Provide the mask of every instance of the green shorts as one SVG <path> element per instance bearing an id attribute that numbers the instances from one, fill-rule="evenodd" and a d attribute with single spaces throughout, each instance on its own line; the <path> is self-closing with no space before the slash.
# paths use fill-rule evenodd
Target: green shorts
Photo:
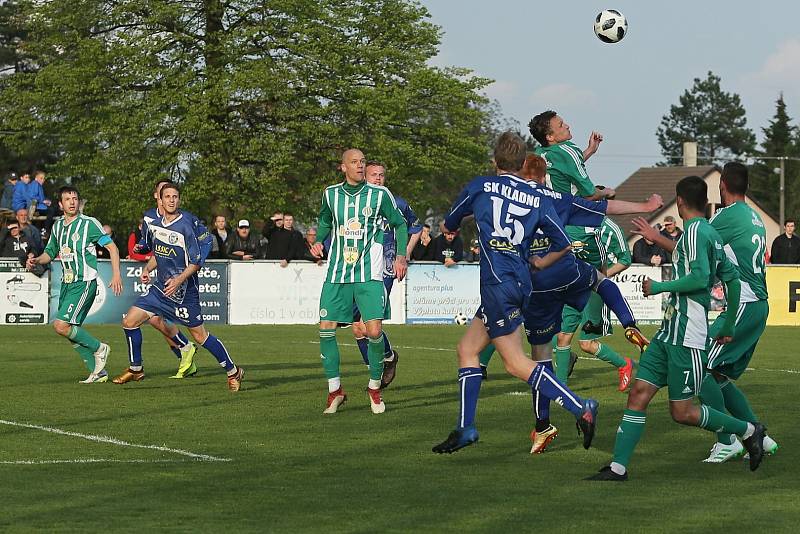
<path id="1" fill-rule="evenodd" d="M 734 380 L 738 379 L 747 368 L 752 357 L 759 339 L 765 329 L 769 311 L 768 301 L 763 300 L 753 302 L 741 303 L 737 311 L 735 332 L 733 341 L 727 344 L 720 345 L 712 341 L 708 353 L 708 368 Z M 726 309 L 714 322 L 709 329 L 709 338 L 713 340 L 723 326 L 728 311 Z"/>
<path id="2" fill-rule="evenodd" d="M 97 280 L 93 280 L 88 282 L 79 281 L 61 285 L 59 299 L 59 306 L 55 318 L 73 325 L 81 325 L 85 319 L 89 312 L 95 299 L 97 292 Z"/>
<path id="3" fill-rule="evenodd" d="M 680 401 L 690 399 L 699 394 L 707 357 L 706 350 L 673 345 L 654 339 L 641 357 L 636 374 L 636 380 L 641 380 L 660 388 L 666 385 L 668 389 L 668 396 L 670 401 Z"/>
<path id="4" fill-rule="evenodd" d="M 601 297 L 595 293 L 593 291 L 582 313 L 571 306 L 565 305 L 562 312 L 562 319 L 561 332 L 572 334 L 587 321 L 591 321 L 594 325 L 601 324 L 603 329 L 603 334 L 593 334 L 587 333 L 581 330 L 579 334 L 579 340 L 594 340 L 612 334 L 613 330 L 611 322 L 610 311 L 603 303 Z"/>
<path id="5" fill-rule="evenodd" d="M 352 323 L 354 319 L 354 303 L 359 309 L 361 316 L 361 320 L 365 322 L 378 319 L 383 320 L 388 312 L 388 296 L 383 282 L 373 280 L 365 282 L 345 283 L 336 283 L 324 282 L 320 298 L 320 305 L 319 314 L 322 321 L 334 321 L 340 323 Z"/>

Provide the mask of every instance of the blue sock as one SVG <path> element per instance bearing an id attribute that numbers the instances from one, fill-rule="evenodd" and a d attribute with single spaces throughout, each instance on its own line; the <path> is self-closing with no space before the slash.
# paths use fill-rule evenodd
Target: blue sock
<path id="1" fill-rule="evenodd" d="M 181 352 L 179 348 L 170 345 L 170 349 L 173 353 L 178 359 L 181 359 Z"/>
<path id="2" fill-rule="evenodd" d="M 179 331 L 176 335 L 171 338 L 173 342 L 177 343 L 177 346 L 170 346 L 170 349 L 177 358 L 181 360 L 181 352 L 180 348 L 185 347 L 189 342 L 187 338 Z"/>
<path id="3" fill-rule="evenodd" d="M 549 425 L 549 413 L 550 399 L 537 390 L 532 388 L 533 400 L 533 409 L 537 424 L 537 431 L 540 426 L 545 426 Z M 554 369 L 552 360 L 546 360 L 538 363 L 553 372 Z M 538 424 L 541 422 L 547 423 L 543 425 Z"/>
<path id="4" fill-rule="evenodd" d="M 385 331 L 383 332 L 384 336 L 384 357 L 391 357 L 392 355 L 392 348 L 387 335 Z"/>
<path id="5" fill-rule="evenodd" d="M 460 429 L 473 425 L 478 402 L 478 398 L 482 380 L 482 374 L 479 366 L 474 368 L 460 368 L 458 374 L 458 378 L 460 390 L 460 411 L 457 428 Z"/>
<path id="6" fill-rule="evenodd" d="M 595 291 L 601 298 L 604 303 L 612 310 L 619 320 L 623 327 L 635 326 L 635 320 L 631 310 L 621 293 L 618 286 L 611 280 L 606 278 L 599 283 Z"/>
<path id="7" fill-rule="evenodd" d="M 559 380 L 552 371 L 542 364 L 538 364 L 527 381 L 532 388 L 551 400 L 561 405 L 577 417 L 580 417 L 583 411 L 583 400 L 572 392 L 566 385 Z"/>
<path id="8" fill-rule="evenodd" d="M 356 339 L 358 347 L 365 365 L 369 365 L 368 352 L 368 340 L 365 336 L 364 338 L 358 338 Z"/>
<path id="9" fill-rule="evenodd" d="M 128 353 L 130 366 L 137 367 L 142 366 L 142 356 L 141 352 L 142 342 L 142 336 L 141 329 L 137 327 L 133 329 L 124 329 L 124 334 L 125 332 L 128 348 Z"/>
<path id="10" fill-rule="evenodd" d="M 207 350 L 216 358 L 220 365 L 224 367 L 228 371 L 234 370 L 235 366 L 222 342 L 214 336 L 209 334 L 207 340 L 201 345 Z"/>

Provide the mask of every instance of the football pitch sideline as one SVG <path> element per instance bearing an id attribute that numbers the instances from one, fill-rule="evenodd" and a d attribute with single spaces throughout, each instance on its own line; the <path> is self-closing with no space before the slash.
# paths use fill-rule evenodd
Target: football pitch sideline
<path id="1" fill-rule="evenodd" d="M 728 532 L 738 530 L 796 531 L 800 471 L 797 396 L 800 391 L 800 357 L 796 349 L 800 333 L 791 327 L 768 327 L 748 371 L 738 382 L 781 449 L 752 474 L 741 458 L 724 464 L 702 463 L 714 441 L 714 434 L 672 423 L 663 390 L 649 408 L 645 433 L 630 465 L 630 480 L 622 485 L 582 481 L 609 461 L 626 396 L 616 391 L 617 373 L 609 364 L 589 358 L 580 359 L 569 384 L 579 395 L 596 397 L 601 403 L 594 446 L 586 452 L 577 437 L 572 416 L 553 405 L 551 418 L 561 433 L 543 455 L 530 456 L 531 402 L 527 385 L 506 375 L 497 356 L 482 387 L 476 422 L 480 443 L 451 455 L 434 455 L 430 449 L 453 429 L 458 410 L 455 345 L 464 327 L 454 326 L 386 326 L 400 357 L 396 381 L 385 391 L 386 414 L 372 415 L 365 389 L 368 376 L 348 329 L 338 331 L 347 402 L 338 414 L 322 416 L 327 390 L 319 356 L 317 329 L 312 326 L 211 327 L 247 372 L 240 393 L 228 392 L 224 372 L 206 351 L 197 352 L 198 376 L 182 380 L 170 380 L 178 362 L 154 330 L 144 329 L 145 381 L 122 385 L 77 383 L 87 374 L 77 354 L 48 327 L 0 327 L 0 360 L 3 372 L 0 403 L 0 530 L 117 531 L 291 531 L 366 532 L 539 530 L 557 532 L 589 527 L 620 531 Z M 119 326 L 88 326 L 88 330 L 113 347 L 107 368 L 113 376 L 127 367 L 126 341 Z M 608 342 L 623 355 L 635 356 L 619 332 Z"/>

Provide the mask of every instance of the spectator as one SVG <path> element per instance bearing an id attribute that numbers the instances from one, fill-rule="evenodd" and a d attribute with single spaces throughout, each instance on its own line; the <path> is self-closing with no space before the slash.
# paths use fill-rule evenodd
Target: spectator
<path id="1" fill-rule="evenodd" d="M 260 258 L 260 246 L 258 238 L 250 233 L 250 225 L 249 221 L 244 219 L 239 221 L 236 233 L 228 238 L 226 251 L 227 255 L 230 259 L 237 260 L 248 261 Z"/>
<path id="2" fill-rule="evenodd" d="M 140 219 L 136 229 L 129 235 L 127 245 L 128 254 L 127 259 L 143 262 L 148 261 L 152 255 L 152 251 L 145 254 L 140 253 L 136 251 L 136 245 L 140 241 L 142 236 L 141 231 L 142 233 L 143 220 Z"/>
<path id="3" fill-rule="evenodd" d="M 38 212 L 47 213 L 51 204 L 50 200 L 45 197 L 43 185 L 46 177 L 45 173 L 42 171 L 36 171 L 34 178 L 28 185 L 30 193 L 29 194 L 32 205 L 35 203 L 34 207 Z"/>
<path id="4" fill-rule="evenodd" d="M 29 187 L 31 180 L 29 174 L 23 174 L 15 186 L 14 193 L 12 199 L 12 207 L 13 211 L 17 212 L 21 209 L 25 209 L 26 211 L 30 208 L 31 200 L 31 191 Z"/>
<path id="5" fill-rule="evenodd" d="M 278 211 L 270 220 L 265 227 L 263 234 L 268 241 L 267 250 L 265 257 L 266 259 L 281 260 L 281 265 L 285 267 L 292 259 L 302 258 L 304 253 L 305 246 L 303 242 L 302 234 L 293 228 L 293 216 L 290 212 L 286 212 L 281 215 Z"/>
<path id="6" fill-rule="evenodd" d="M 654 266 L 658 266 L 669 263 L 666 252 L 661 247 L 643 237 L 634 244 L 632 255 L 634 263 L 637 263 Z"/>
<path id="7" fill-rule="evenodd" d="M 447 267 L 451 267 L 463 259 L 463 241 L 457 232 L 444 231 L 437 238 L 433 240 L 434 252 L 434 260 L 442 263 Z"/>
<path id="8" fill-rule="evenodd" d="M 2 197 L 0 200 L 0 209 L 4 209 L 12 211 L 14 192 L 16 186 L 18 182 L 17 174 L 12 172 L 9 176 L 4 184 L 3 189 Z"/>
<path id="9" fill-rule="evenodd" d="M 431 228 L 429 224 L 424 224 L 420 233 L 420 237 L 419 241 L 412 252 L 412 260 L 417 261 L 434 261 L 434 247 L 431 245 L 432 241 L 430 234 Z"/>
<path id="10" fill-rule="evenodd" d="M 309 228 L 306 232 L 304 243 L 304 252 L 301 258 L 302 260 L 314 262 L 318 264 L 327 258 L 324 248 L 322 253 L 316 256 L 312 251 L 312 246 L 316 243 L 317 233 L 316 228 Z"/>
<path id="11" fill-rule="evenodd" d="M 226 217 L 223 215 L 218 215 L 214 217 L 214 226 L 211 233 L 214 238 L 212 245 L 211 259 L 226 259 L 227 255 L 226 251 L 227 247 L 227 241 L 230 234 L 227 225 Z"/>
<path id="12" fill-rule="evenodd" d="M 664 226 L 661 232 L 662 235 L 671 240 L 677 242 L 683 232 L 676 224 L 675 218 L 672 216 L 667 216 L 664 220 Z"/>
<path id="13" fill-rule="evenodd" d="M 27 208 L 19 208 L 16 213 L 16 219 L 19 224 L 20 232 L 25 235 L 33 248 L 32 252 L 38 256 L 43 252 L 44 246 L 42 242 L 41 233 L 39 229 L 29 223 L 28 212 Z"/>
<path id="14" fill-rule="evenodd" d="M 19 225 L 16 221 L 12 221 L 8 225 L 0 234 L 0 257 L 26 258 L 29 252 L 32 254 L 32 247 L 27 237 L 21 233 Z"/>
<path id="15" fill-rule="evenodd" d="M 108 251 L 105 247 L 101 246 L 96 247 L 97 258 L 102 259 L 110 259 L 110 255 Z M 111 237 L 112 241 L 116 244 L 115 236 L 112 228 L 107 224 L 103 224 L 102 227 L 105 234 Z"/>
<path id="16" fill-rule="evenodd" d="M 771 264 L 800 264 L 800 238 L 794 235 L 796 224 L 795 219 L 787 219 L 784 224 L 785 232 L 777 237 L 776 237 L 771 246 Z"/>
<path id="17" fill-rule="evenodd" d="M 466 253 L 465 260 L 466 262 L 475 263 L 480 263 L 480 246 L 479 239 L 476 238 L 471 241 L 470 246 L 470 250 Z"/>

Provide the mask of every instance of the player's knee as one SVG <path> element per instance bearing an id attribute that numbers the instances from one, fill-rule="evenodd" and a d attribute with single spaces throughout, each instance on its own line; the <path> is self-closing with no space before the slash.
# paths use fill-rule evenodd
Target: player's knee
<path id="1" fill-rule="evenodd" d="M 557 336 L 557 345 L 560 347 L 565 347 L 570 345 L 571 343 L 572 336 L 568 334 L 563 333 L 559 333 Z"/>
<path id="2" fill-rule="evenodd" d="M 382 333 L 382 326 L 380 321 L 371 321 L 365 324 L 365 329 L 367 337 L 374 339 L 376 339 L 380 337 Z"/>
<path id="3" fill-rule="evenodd" d="M 596 342 L 589 340 L 580 340 L 579 344 L 583 352 L 594 355 L 596 351 Z"/>
<path id="4" fill-rule="evenodd" d="M 201 330 L 191 328 L 193 329 L 189 329 L 191 335 L 195 342 L 201 345 L 205 342 L 210 335 L 211 334 L 203 329 Z"/>
<path id="5" fill-rule="evenodd" d="M 692 415 L 691 405 L 687 406 L 683 403 L 678 403 L 674 402 L 670 404 L 670 413 L 674 421 L 680 424 L 687 425 L 693 425 L 694 423 Z"/>
<path id="6" fill-rule="evenodd" d="M 127 329 L 131 329 L 135 328 L 139 326 L 133 319 L 130 315 L 126 315 L 123 319 L 122 324 L 123 328 Z"/>
<path id="7" fill-rule="evenodd" d="M 630 390 L 627 403 L 627 408 L 630 409 L 640 411 L 645 411 L 649 403 L 650 395 L 646 388 L 641 381 L 634 381 L 634 385 Z"/>
<path id="8" fill-rule="evenodd" d="M 59 335 L 66 337 L 69 335 L 70 327 L 69 323 L 60 320 L 56 320 L 53 324 L 54 331 Z"/>

